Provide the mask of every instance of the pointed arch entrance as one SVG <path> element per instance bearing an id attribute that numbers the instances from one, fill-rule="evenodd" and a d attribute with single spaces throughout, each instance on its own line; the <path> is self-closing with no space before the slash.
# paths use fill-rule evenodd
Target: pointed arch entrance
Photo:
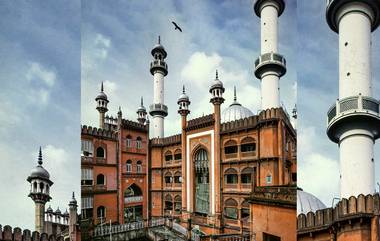
<path id="1" fill-rule="evenodd" d="M 199 148 L 201 149 L 197 150 L 194 156 L 195 180 L 195 212 L 202 214 L 208 214 L 210 210 L 210 198 L 209 183 L 210 177 L 208 153 L 204 148 Z"/>

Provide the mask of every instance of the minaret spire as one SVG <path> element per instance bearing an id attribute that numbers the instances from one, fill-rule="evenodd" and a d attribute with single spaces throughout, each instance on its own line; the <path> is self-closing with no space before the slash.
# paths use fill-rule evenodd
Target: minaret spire
<path id="1" fill-rule="evenodd" d="M 234 86 L 234 102 L 238 101 L 237 100 L 236 90 L 236 86 Z"/>
<path id="2" fill-rule="evenodd" d="M 38 162 L 39 165 L 42 165 L 43 164 L 42 157 L 42 150 L 40 145 L 39 149 Z"/>
<path id="3" fill-rule="evenodd" d="M 153 58 L 150 64 L 150 72 L 153 76 L 154 81 L 153 84 L 154 91 L 153 96 L 153 103 L 154 104 L 150 105 L 149 113 L 153 118 L 152 122 L 153 126 L 152 137 L 157 137 L 164 138 L 164 120 L 168 113 L 168 109 L 164 102 L 164 78 L 168 73 L 168 67 L 165 61 L 166 56 L 167 58 L 167 53 L 164 48 L 161 44 L 161 40 L 159 35 L 158 41 L 158 45 L 155 46 L 151 51 Z M 144 121 L 145 124 L 146 117 Z"/>
<path id="4" fill-rule="evenodd" d="M 348 198 L 362 194 L 366 195 L 375 193 L 375 181 L 374 146 L 375 142 L 380 136 L 380 126 L 379 101 L 373 96 L 371 56 L 371 32 L 376 30 L 380 23 L 380 1 L 372 1 L 354 0 L 350 1 L 334 0 L 327 1 L 326 20 L 331 29 L 339 34 L 339 98 L 329 110 L 327 114 L 328 118 L 327 134 L 331 140 L 339 145 L 340 163 L 340 198 Z"/>
<path id="5" fill-rule="evenodd" d="M 286 72 L 286 62 L 284 57 L 278 53 L 278 19 L 284 10 L 285 6 L 285 0 L 256 0 L 254 4 L 254 10 L 257 16 L 260 17 L 261 23 L 261 54 L 255 62 L 255 76 L 261 80 L 261 110 L 280 107 L 280 89 L 279 80 Z"/>
<path id="6" fill-rule="evenodd" d="M 104 91 L 103 82 L 102 80 L 101 85 L 101 92 L 103 92 Z"/>

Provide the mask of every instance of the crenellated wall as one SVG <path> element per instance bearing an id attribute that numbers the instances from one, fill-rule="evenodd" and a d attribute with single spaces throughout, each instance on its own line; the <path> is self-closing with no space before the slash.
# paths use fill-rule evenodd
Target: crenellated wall
<path id="1" fill-rule="evenodd" d="M 13 229 L 12 228 L 11 226 L 7 225 L 3 227 L 0 224 L 0 241 L 64 241 L 64 240 L 63 236 L 57 237 L 54 235 L 47 236 L 49 235 L 45 233 L 41 234 L 37 232 L 31 232 L 31 231 L 27 229 L 25 230 L 21 230 L 21 229 L 17 227 Z"/>
<path id="2" fill-rule="evenodd" d="M 117 138 L 117 133 L 115 133 L 115 132 L 103 129 L 89 126 L 84 125 L 82 126 L 81 127 L 81 134 L 84 135 L 84 134 L 91 135 L 99 137 L 108 138 L 116 140 Z"/>
<path id="3" fill-rule="evenodd" d="M 354 237 L 355 235 L 361 238 L 361 240 L 376 240 L 374 235 L 378 235 L 379 229 L 379 222 L 374 224 L 373 220 L 377 219 L 380 214 L 380 197 L 378 193 L 365 196 L 362 194 L 357 197 L 352 196 L 348 199 L 343 199 L 333 208 L 329 208 L 318 210 L 314 213 L 310 212 L 306 214 L 299 214 L 297 220 L 297 231 L 299 240 L 320 240 L 316 237 L 324 235 L 333 235 L 337 241 L 350 240 L 346 237 Z"/>

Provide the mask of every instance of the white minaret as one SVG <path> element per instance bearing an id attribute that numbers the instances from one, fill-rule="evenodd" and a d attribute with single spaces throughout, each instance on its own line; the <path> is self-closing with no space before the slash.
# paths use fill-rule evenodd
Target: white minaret
<path id="1" fill-rule="evenodd" d="M 254 10 L 256 14 L 261 20 L 261 54 L 255 62 L 255 76 L 261 80 L 261 109 L 265 110 L 266 109 L 280 107 L 280 93 L 279 78 L 286 73 L 286 61 L 284 57 L 278 53 L 278 18 L 284 10 L 285 6 L 285 2 L 282 0 L 256 0 L 254 4 Z"/>
<path id="2" fill-rule="evenodd" d="M 152 123 L 153 129 L 153 133 L 152 137 L 157 137 L 164 138 L 164 119 L 168 114 L 168 109 L 164 102 L 164 76 L 166 76 L 168 72 L 168 67 L 165 60 L 167 53 L 163 47 L 160 42 L 160 35 L 158 38 L 158 42 L 151 51 L 151 53 L 154 59 L 150 62 L 150 71 L 154 78 L 154 90 L 153 103 L 150 107 L 149 113 L 153 118 Z"/>
<path id="3" fill-rule="evenodd" d="M 326 19 L 331 29 L 339 34 L 339 98 L 333 106 L 328 110 L 328 123 L 327 134 L 332 141 L 339 144 L 340 154 L 340 188 L 341 198 L 347 198 L 361 194 L 367 195 L 375 193 L 374 168 L 374 142 L 380 135 L 379 101 L 373 98 L 372 88 L 371 53 L 371 32 L 378 27 L 380 20 L 380 1 L 374 0 L 327 0 Z"/>

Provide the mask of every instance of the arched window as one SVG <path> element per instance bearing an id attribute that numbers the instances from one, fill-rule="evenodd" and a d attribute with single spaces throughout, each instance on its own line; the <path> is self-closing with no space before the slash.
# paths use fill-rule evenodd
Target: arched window
<path id="1" fill-rule="evenodd" d="M 224 146 L 224 150 L 225 154 L 233 154 L 238 152 L 238 147 L 236 141 L 232 140 L 228 141 L 227 141 Z"/>
<path id="2" fill-rule="evenodd" d="M 165 161 L 167 161 L 168 162 L 173 160 L 172 152 L 171 151 L 167 151 L 166 153 L 165 151 Z"/>
<path id="3" fill-rule="evenodd" d="M 175 150 L 174 155 L 174 160 L 181 160 L 182 158 L 181 150 L 180 149 L 176 149 L 178 150 Z"/>
<path id="4" fill-rule="evenodd" d="M 44 183 L 42 182 L 40 182 L 40 192 L 43 192 L 44 190 Z"/>
<path id="5" fill-rule="evenodd" d="M 250 207 L 248 202 L 246 201 L 244 201 L 241 205 L 241 219 L 245 219 L 248 220 L 250 215 Z"/>
<path id="6" fill-rule="evenodd" d="M 227 184 L 237 184 L 238 182 L 238 178 L 237 171 L 235 169 L 231 168 L 230 168 L 226 170 L 224 174 L 225 182 Z"/>
<path id="7" fill-rule="evenodd" d="M 244 169 L 243 169 L 241 173 L 241 183 L 244 184 L 248 184 L 252 183 L 253 177 L 252 177 L 254 173 L 254 169 L 249 167 Z"/>
<path id="8" fill-rule="evenodd" d="M 105 185 L 105 178 L 103 174 L 99 174 L 97 175 L 96 184 L 99 185 Z"/>
<path id="9" fill-rule="evenodd" d="M 99 146 L 96 150 L 96 157 L 101 158 L 105 158 L 105 152 L 104 148 L 100 147 Z"/>
<path id="10" fill-rule="evenodd" d="M 172 173 L 168 172 L 166 172 L 164 176 L 165 178 L 165 183 L 168 185 L 172 183 Z"/>
<path id="11" fill-rule="evenodd" d="M 137 149 L 141 149 L 142 147 L 142 138 L 141 137 L 137 137 L 136 142 L 136 147 Z"/>
<path id="12" fill-rule="evenodd" d="M 126 165 L 126 171 L 127 173 L 131 173 L 132 171 L 132 161 L 131 160 L 127 160 Z"/>
<path id="13" fill-rule="evenodd" d="M 141 161 L 137 161 L 137 173 L 142 173 L 142 162 Z"/>
<path id="14" fill-rule="evenodd" d="M 175 205 L 175 213 L 179 214 L 180 212 L 181 214 L 182 205 L 182 201 L 181 196 L 177 195 L 174 199 Z"/>
<path id="15" fill-rule="evenodd" d="M 271 184 L 272 182 L 272 176 L 269 172 L 266 177 L 266 182 L 267 184 Z"/>
<path id="16" fill-rule="evenodd" d="M 103 206 L 99 206 L 97 209 L 97 217 L 100 218 L 105 218 L 106 216 L 106 208 Z"/>
<path id="17" fill-rule="evenodd" d="M 237 201 L 231 198 L 230 198 L 226 200 L 224 204 L 225 208 L 224 209 L 224 215 L 226 218 L 233 219 L 237 219 L 238 217 L 238 212 L 237 208 L 238 204 Z"/>
<path id="18" fill-rule="evenodd" d="M 128 148 L 132 147 L 132 138 L 129 134 L 126 138 L 126 147 Z"/>
<path id="19" fill-rule="evenodd" d="M 181 172 L 176 172 L 174 175 L 174 183 L 182 183 L 182 179 Z"/>
<path id="20" fill-rule="evenodd" d="M 37 192 L 37 182 L 34 182 L 33 185 L 33 192 Z"/>
<path id="21" fill-rule="evenodd" d="M 140 195 L 142 195 L 142 191 L 141 190 L 136 184 L 133 184 L 127 188 L 124 193 L 124 197 L 142 196 Z"/>
<path id="22" fill-rule="evenodd" d="M 173 209 L 173 203 L 171 195 L 170 196 L 169 194 L 165 196 L 165 201 L 164 210 L 167 211 L 172 211 Z"/>
<path id="23" fill-rule="evenodd" d="M 248 137 L 244 138 L 241 142 L 241 152 L 251 152 L 256 151 L 256 144 L 254 139 L 250 137 Z"/>
<path id="24" fill-rule="evenodd" d="M 195 154 L 194 160 L 195 174 L 195 211 L 199 213 L 205 214 L 209 213 L 210 204 L 209 181 L 209 169 L 210 171 L 209 165 L 208 154 L 205 149 L 201 148 Z"/>

